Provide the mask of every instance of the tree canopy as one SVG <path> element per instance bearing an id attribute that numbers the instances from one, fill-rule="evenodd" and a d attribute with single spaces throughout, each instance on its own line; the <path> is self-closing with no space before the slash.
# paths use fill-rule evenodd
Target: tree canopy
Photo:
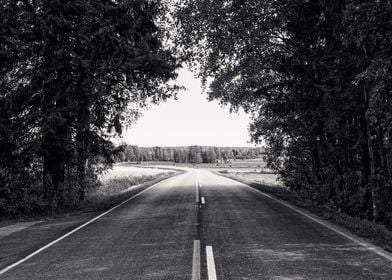
<path id="1" fill-rule="evenodd" d="M 228 1 L 189 0 L 178 2 L 174 10 L 178 35 L 176 43 L 205 82 L 211 81 L 209 85 L 209 96 L 235 108 L 241 107 L 252 114 L 251 135 L 255 142 L 265 141 L 269 147 L 268 157 L 270 166 L 278 170 L 285 184 L 302 195 L 319 203 L 353 215 L 392 225 L 391 152 L 391 54 L 392 4 L 388 1 L 360 1 L 356 0 L 334 1 L 318 0 L 314 1 L 300 0 L 269 1 L 233 0 Z"/>
<path id="2" fill-rule="evenodd" d="M 1 205 L 11 204 L 24 197 L 32 197 L 32 193 L 43 194 L 42 207 L 56 208 L 65 206 L 70 198 L 76 201 L 83 198 L 88 172 L 95 174 L 94 160 L 106 158 L 106 162 L 110 162 L 113 145 L 109 140 L 112 135 L 121 134 L 123 126 L 138 116 L 138 109 L 151 102 L 156 103 L 175 95 L 176 87 L 166 83 L 176 77 L 175 70 L 179 65 L 170 48 L 163 45 L 164 35 L 157 22 L 165 10 L 160 1 L 128 0 L 117 1 L 105 0 L 61 1 L 40 0 L 35 1 L 1 1 L 0 8 L 0 188 Z M 36 186 L 29 186 L 29 177 L 33 177 Z M 15 178 L 22 179 L 18 183 Z"/>

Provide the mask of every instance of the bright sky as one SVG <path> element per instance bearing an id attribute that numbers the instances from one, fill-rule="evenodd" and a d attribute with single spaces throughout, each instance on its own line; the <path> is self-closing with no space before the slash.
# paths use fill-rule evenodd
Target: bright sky
<path id="1" fill-rule="evenodd" d="M 229 108 L 224 108 L 216 101 L 208 102 L 206 94 L 202 92 L 201 82 L 195 78 L 190 71 L 184 69 L 179 72 L 179 76 L 177 80 L 178 84 L 186 87 L 186 90 L 179 93 L 177 100 L 172 99 L 158 105 L 149 105 L 148 109 L 143 112 L 143 116 L 129 129 L 125 132 L 121 140 L 129 144 L 141 146 L 185 146 L 194 145 L 217 146 L 255 146 L 249 143 L 248 125 L 250 124 L 249 116 L 242 111 L 237 114 L 229 112 Z"/>

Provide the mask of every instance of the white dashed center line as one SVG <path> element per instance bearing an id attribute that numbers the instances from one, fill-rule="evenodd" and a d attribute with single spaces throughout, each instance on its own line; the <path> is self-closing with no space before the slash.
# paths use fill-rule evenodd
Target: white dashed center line
<path id="1" fill-rule="evenodd" d="M 196 182 L 195 186 L 196 190 L 196 203 L 199 203 L 200 202 L 199 193 L 199 182 L 198 178 L 196 178 Z"/>
<path id="2" fill-rule="evenodd" d="M 194 240 L 193 260 L 192 269 L 192 280 L 200 280 L 200 240 Z"/>
<path id="3" fill-rule="evenodd" d="M 217 280 L 216 273 L 215 264 L 214 259 L 212 246 L 206 246 L 207 267 L 208 279 L 209 280 Z"/>

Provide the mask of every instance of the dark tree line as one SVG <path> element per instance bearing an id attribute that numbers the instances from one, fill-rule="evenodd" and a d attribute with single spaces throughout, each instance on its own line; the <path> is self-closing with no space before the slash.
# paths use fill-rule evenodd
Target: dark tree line
<path id="1" fill-rule="evenodd" d="M 156 103 L 174 95 L 176 87 L 164 85 L 169 80 L 175 78 L 174 70 L 179 66 L 171 51 L 162 45 L 163 35 L 156 19 L 161 16 L 164 8 L 159 1 L 103 0 L 53 1 L 49 0 L 25 1 L 4 0 L 0 4 L 0 213 L 8 213 L 63 208 L 83 200 L 86 187 L 94 184 L 95 175 L 101 166 L 97 162 L 111 164 L 114 147 L 110 140 L 111 135 L 121 134 L 122 125 L 138 116 L 138 109 L 150 102 Z"/>
<path id="2" fill-rule="evenodd" d="M 385 0 L 374 1 L 354 0 L 331 1 L 327 0 L 299 0 L 265 1 L 238 0 L 228 1 L 186 0 L 175 6 L 176 26 L 179 34 L 177 41 L 187 59 L 198 62 L 200 76 L 205 79 L 211 78 L 210 97 L 232 105 L 234 109 L 241 107 L 252 114 L 251 134 L 255 143 L 265 139 L 269 147 L 268 164 L 278 170 L 285 184 L 302 195 L 328 207 L 335 208 L 351 215 L 382 222 L 392 227 L 392 93 L 392 2 Z"/>
<path id="3" fill-rule="evenodd" d="M 227 162 L 234 159 L 248 159 L 261 158 L 264 152 L 262 148 L 232 147 L 210 147 L 200 146 L 178 147 L 141 147 L 130 145 L 122 145 L 119 149 L 119 151 L 116 155 L 116 160 L 123 162 L 133 162 L 156 161 L 169 161 L 179 163 L 212 163 Z"/>

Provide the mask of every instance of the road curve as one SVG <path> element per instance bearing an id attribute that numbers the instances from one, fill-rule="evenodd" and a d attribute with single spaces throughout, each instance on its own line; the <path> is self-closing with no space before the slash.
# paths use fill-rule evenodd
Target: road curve
<path id="1" fill-rule="evenodd" d="M 254 279 L 293 280 L 306 279 L 392 279 L 392 263 L 360 246 L 354 242 L 238 182 L 201 170 L 191 170 L 183 174 L 179 175 L 162 182 L 83 228 L 1 275 L 0 279 L 196 279 Z"/>

